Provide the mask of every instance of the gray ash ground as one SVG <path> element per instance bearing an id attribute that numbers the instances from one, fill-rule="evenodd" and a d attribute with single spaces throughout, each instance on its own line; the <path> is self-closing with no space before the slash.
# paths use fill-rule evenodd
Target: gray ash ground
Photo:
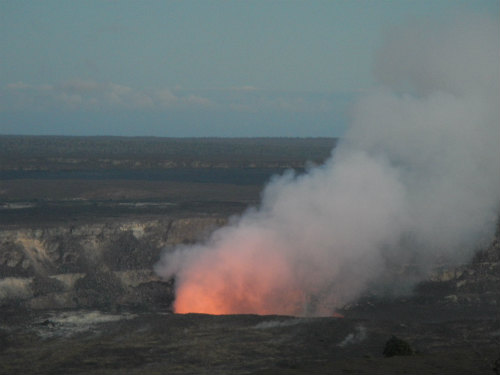
<path id="1" fill-rule="evenodd" d="M 234 315 L 218 316 L 195 314 L 183 315 L 159 312 L 109 312 L 86 310 L 32 312 L 2 311 L 2 324 L 0 340 L 0 374 L 280 374 L 340 373 L 361 374 L 493 374 L 494 363 L 499 355 L 500 323 L 498 309 L 457 306 L 421 306 L 411 301 L 405 301 L 362 304 L 345 313 L 346 317 L 301 318 L 281 316 Z M 382 354 L 386 342 L 393 334 L 409 343 L 415 352 L 412 356 L 386 358 Z"/>

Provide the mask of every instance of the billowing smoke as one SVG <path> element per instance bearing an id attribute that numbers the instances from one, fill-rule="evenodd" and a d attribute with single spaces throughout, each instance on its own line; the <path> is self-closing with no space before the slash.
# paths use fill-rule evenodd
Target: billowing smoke
<path id="1" fill-rule="evenodd" d="M 365 94 L 352 109 L 352 124 L 342 141 L 325 164 L 302 175 L 287 174 L 273 179 L 263 192 L 261 204 L 212 234 L 205 243 L 192 246 L 180 246 L 175 251 L 165 253 L 155 269 L 160 276 L 176 279 L 175 312 L 317 315 L 331 314 L 334 309 L 356 298 L 369 287 L 391 283 L 390 270 L 407 264 L 420 265 L 421 272 L 436 262 L 465 262 L 480 244 L 490 240 L 494 232 L 500 199 L 499 46 L 499 24 L 496 20 L 471 17 L 445 25 L 416 24 L 393 30 L 377 55 L 375 72 L 381 86 Z"/>

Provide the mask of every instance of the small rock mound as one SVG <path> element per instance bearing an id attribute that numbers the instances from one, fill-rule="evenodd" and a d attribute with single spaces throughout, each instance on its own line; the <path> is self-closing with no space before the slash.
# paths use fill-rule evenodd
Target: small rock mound
<path id="1" fill-rule="evenodd" d="M 104 266 L 101 267 L 89 272 L 82 278 L 75 282 L 76 301 L 78 306 L 87 307 L 112 307 L 117 303 L 117 299 L 124 293 L 124 287 L 116 275 Z"/>
<path id="2" fill-rule="evenodd" d="M 383 352 L 384 357 L 402 356 L 406 356 L 413 355 L 413 350 L 409 344 L 405 341 L 396 337 L 397 336 L 392 336 L 387 342 Z"/>

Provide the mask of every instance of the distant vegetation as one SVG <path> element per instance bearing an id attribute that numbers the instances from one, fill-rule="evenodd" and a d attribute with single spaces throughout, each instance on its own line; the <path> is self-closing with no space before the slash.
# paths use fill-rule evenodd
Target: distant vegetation
<path id="1" fill-rule="evenodd" d="M 0 136 L 0 170 L 79 170 L 102 169 L 153 169 L 176 168 L 303 168 L 307 162 L 321 163 L 329 156 L 336 143 L 336 138 L 166 138 L 144 137 L 74 137 L 52 136 Z"/>

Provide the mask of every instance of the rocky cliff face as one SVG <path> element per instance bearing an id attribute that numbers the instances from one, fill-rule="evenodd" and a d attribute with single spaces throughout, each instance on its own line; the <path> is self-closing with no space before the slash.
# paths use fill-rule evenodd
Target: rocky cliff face
<path id="1" fill-rule="evenodd" d="M 120 305 L 169 308 L 172 298 L 172 281 L 162 281 L 152 271 L 154 263 L 158 260 L 162 250 L 183 243 L 188 243 L 200 240 L 216 227 L 221 225 L 226 221 L 223 217 L 200 216 L 185 218 L 138 218 L 102 219 L 98 222 L 79 224 L 49 224 L 26 228 L 3 228 L 0 232 L 0 304 L 15 304 L 34 309 L 89 307 L 107 307 L 112 308 Z"/>
<path id="2" fill-rule="evenodd" d="M 81 308 L 95 307 L 113 309 L 121 306 L 169 310 L 173 299 L 173 280 L 163 281 L 154 274 L 153 267 L 160 257 L 160 253 L 179 244 L 200 241 L 214 229 L 228 221 L 225 215 L 199 215 L 187 217 L 136 217 L 102 218 L 94 222 L 87 222 L 60 224 L 52 223 L 30 226 L 0 227 L 0 305 L 14 305 L 32 309 Z M 498 234 L 490 247 L 478 253 L 471 263 L 459 267 L 437 266 L 429 280 L 419 285 L 415 291 L 422 302 L 449 304 L 477 304 L 496 305 L 500 302 L 500 242 Z"/>
<path id="3" fill-rule="evenodd" d="M 437 288 L 441 293 L 445 302 L 450 303 L 475 304 L 476 305 L 484 304 L 498 306 L 500 302 L 500 226 L 495 238 L 489 247 L 478 252 L 472 261 L 468 264 L 457 267 L 441 267 L 436 270 L 429 282 L 421 285 L 421 287 Z"/>

